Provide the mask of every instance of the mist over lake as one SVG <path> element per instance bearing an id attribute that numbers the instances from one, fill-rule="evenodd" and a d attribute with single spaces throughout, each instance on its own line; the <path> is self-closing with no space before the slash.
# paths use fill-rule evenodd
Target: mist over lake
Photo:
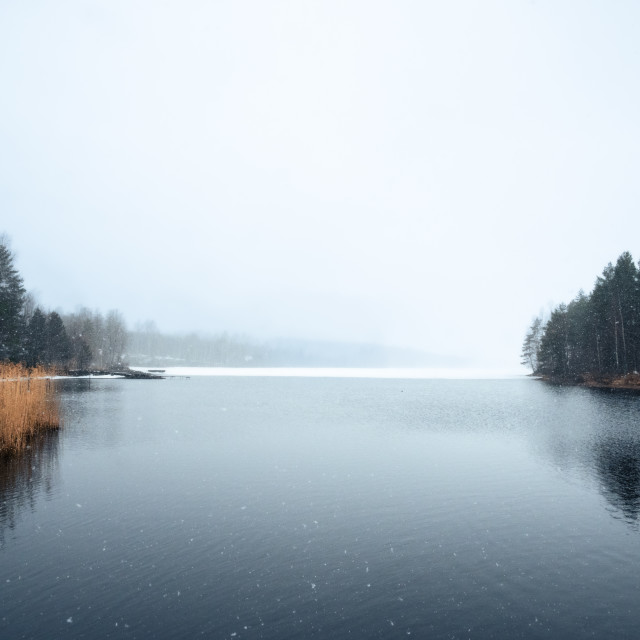
<path id="1" fill-rule="evenodd" d="M 593 287 L 594 274 L 623 251 L 637 252 L 640 155 L 640 86 L 629 80 L 640 76 L 640 5 L 630 2 L 415 2 L 297 2 L 278 0 L 128 2 L 67 0 L 62 11 L 57 3 L 0 2 L 0 79 L 6 99 L 0 102 L 0 232 L 10 235 L 26 285 L 44 310 L 119 309 L 130 330 L 155 322 L 161 334 L 240 334 L 258 342 L 297 341 L 360 343 L 422 351 L 438 358 L 455 358 L 470 366 L 516 366 L 524 332 L 534 316 Z"/>
<path id="2" fill-rule="evenodd" d="M 63 430 L 35 443 L 25 456 L 0 467 L 0 636 L 10 638 L 92 637 L 168 638 L 175 637 L 250 638 L 354 637 L 515 638 L 633 637 L 640 622 L 638 574 L 640 562 L 640 437 L 637 431 L 639 396 L 550 386 L 524 378 L 476 380 L 377 378 L 194 376 L 156 380 L 62 380 Z"/>
<path id="3" fill-rule="evenodd" d="M 0 411 L 0 640 L 68 638 L 330 640 L 413 637 L 435 640 L 637 638 L 640 627 L 640 393 L 640 330 L 640 181 L 640 3 L 579 2 L 260 1 L 67 0 L 59 2 L 0 2 Z"/>

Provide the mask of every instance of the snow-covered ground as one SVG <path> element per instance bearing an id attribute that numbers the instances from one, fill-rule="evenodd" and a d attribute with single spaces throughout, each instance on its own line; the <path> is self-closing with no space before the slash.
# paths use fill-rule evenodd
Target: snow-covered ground
<path id="1" fill-rule="evenodd" d="M 98 374 L 100 375 L 88 374 L 90 375 L 76 376 L 72 376 L 73 378 L 78 379 L 118 379 L 126 377 L 122 375 L 110 374 Z M 61 375 L 59 376 L 55 376 L 51 379 L 68 379 L 71 376 Z"/>
<path id="2" fill-rule="evenodd" d="M 332 368 L 252 367 L 233 368 L 227 367 L 166 367 L 160 375 L 169 377 L 174 376 L 184 377 L 189 376 L 223 376 L 246 377 L 306 377 L 329 378 L 370 378 L 393 379 L 498 379 L 521 378 L 525 376 L 520 370 L 460 369 L 446 369 L 390 368 Z M 133 370 L 146 372 L 151 371 L 146 367 L 131 366 Z M 151 370 L 157 372 L 158 368 L 151 368 Z"/>

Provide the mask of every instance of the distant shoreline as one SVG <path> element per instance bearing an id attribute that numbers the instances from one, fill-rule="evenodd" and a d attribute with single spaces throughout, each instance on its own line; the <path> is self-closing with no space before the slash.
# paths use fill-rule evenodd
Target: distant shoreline
<path id="1" fill-rule="evenodd" d="M 285 377 L 308 378 L 361 378 L 384 379 L 457 379 L 463 380 L 478 379 L 510 379 L 525 378 L 525 374 L 513 370 L 497 369 L 471 369 L 391 367 L 385 368 L 375 367 L 172 367 L 168 366 L 162 376 L 167 378 L 208 376 L 225 377 Z M 149 367 L 131 366 L 132 371 L 149 372 Z"/>
<path id="2" fill-rule="evenodd" d="M 133 369 L 128 367 L 123 369 L 107 370 L 72 370 L 58 377 L 68 378 L 89 379 L 111 379 L 163 379 L 163 376 L 154 371 Z"/>

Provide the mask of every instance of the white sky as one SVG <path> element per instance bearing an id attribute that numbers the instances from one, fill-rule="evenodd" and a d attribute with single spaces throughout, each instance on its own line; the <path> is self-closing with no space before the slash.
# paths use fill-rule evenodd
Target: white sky
<path id="1" fill-rule="evenodd" d="M 121 310 L 131 325 L 152 318 L 162 330 L 240 331 L 261 338 L 281 336 L 371 341 L 473 357 L 477 364 L 517 364 L 523 335 L 534 314 L 590 288 L 603 267 L 627 249 L 640 259 L 640 3 L 629 1 L 326 1 L 30 1 L 6 0 L 0 4 L 0 230 L 9 233 L 25 283 L 46 306 L 72 310 L 78 305 Z"/>

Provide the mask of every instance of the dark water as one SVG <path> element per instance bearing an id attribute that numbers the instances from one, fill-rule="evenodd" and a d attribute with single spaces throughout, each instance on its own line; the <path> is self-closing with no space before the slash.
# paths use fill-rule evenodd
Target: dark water
<path id="1" fill-rule="evenodd" d="M 64 382 L 65 429 L 34 446 L 23 459 L 0 462 L 0 638 L 400 638 L 636 638 L 640 632 L 640 397 L 553 387 L 531 380 L 486 381 L 268 378 L 193 378 L 160 381 L 82 380 Z"/>

